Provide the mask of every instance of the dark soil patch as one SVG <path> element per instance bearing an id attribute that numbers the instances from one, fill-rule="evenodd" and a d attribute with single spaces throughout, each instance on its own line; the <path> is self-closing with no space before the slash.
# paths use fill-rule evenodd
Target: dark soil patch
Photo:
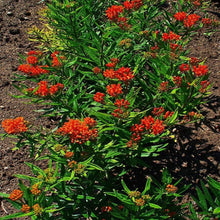
<path id="1" fill-rule="evenodd" d="M 220 147 L 219 143 L 220 119 L 220 74 L 219 70 L 220 64 L 219 60 L 220 42 L 220 33 L 218 32 L 209 36 L 205 35 L 200 31 L 189 44 L 190 55 L 206 60 L 209 70 L 211 71 L 210 80 L 213 84 L 212 89 L 212 94 L 208 99 L 206 104 L 201 106 L 201 111 L 204 115 L 207 118 L 199 124 L 185 126 L 177 128 L 175 132 L 177 143 L 169 145 L 167 150 L 162 152 L 160 156 L 149 161 L 151 167 L 139 172 L 138 182 L 142 179 L 144 183 L 147 175 L 152 174 L 159 177 L 163 168 L 167 167 L 176 180 L 183 178 L 183 183 L 195 186 L 200 180 L 205 179 L 208 175 L 220 181 L 219 170 L 220 172 Z M 34 112 L 40 106 L 24 104 L 25 100 L 16 99 L 11 96 L 20 94 L 12 85 L 13 74 L 16 73 L 19 62 L 18 53 L 24 54 L 24 53 L 34 49 L 35 43 L 28 41 L 27 28 L 40 24 L 38 18 L 37 11 L 45 5 L 38 0 L 0 0 L 0 45 L 1 49 L 0 58 L 0 109 L 1 121 L 8 118 L 14 118 L 19 116 L 23 116 L 32 124 L 45 126 L 52 123 L 44 118 L 40 118 L 38 113 Z M 24 164 L 25 161 L 31 162 L 29 155 L 28 148 L 23 149 L 13 152 L 12 149 L 14 146 L 11 139 L 4 139 L 0 144 L 0 192 L 8 193 L 17 188 L 18 181 L 12 174 L 30 174 L 30 170 Z M 9 203 L 1 201 L 0 217 L 17 211 L 11 207 Z M 209 10 L 209 14 L 219 21 L 220 10 L 218 2 L 213 3 Z M 133 181 L 134 189 L 138 186 L 137 179 Z M 193 194 L 193 186 L 189 192 Z M 0 133 L 4 132 L 0 126 Z"/>

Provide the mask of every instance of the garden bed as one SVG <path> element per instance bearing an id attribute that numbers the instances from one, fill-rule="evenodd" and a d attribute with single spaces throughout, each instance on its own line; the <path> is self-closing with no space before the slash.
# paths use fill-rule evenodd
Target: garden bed
<path id="1" fill-rule="evenodd" d="M 212 93 L 208 99 L 206 104 L 202 105 L 200 110 L 206 118 L 199 123 L 183 126 L 179 126 L 173 130 L 176 137 L 176 143 L 171 142 L 166 151 L 161 152 L 159 156 L 155 158 L 151 158 L 148 162 L 150 166 L 141 170 L 131 171 L 133 172 L 123 178 L 130 178 L 130 186 L 136 188 L 140 188 L 144 186 L 146 180 L 146 176 L 151 175 L 160 177 L 163 168 L 167 168 L 176 181 L 183 177 L 182 182 L 186 184 L 192 184 L 184 198 L 185 202 L 189 199 L 189 195 L 194 194 L 196 185 L 201 180 L 205 180 L 208 175 L 216 180 L 220 180 L 219 173 L 220 167 L 219 163 L 220 159 L 219 130 L 220 131 L 219 105 L 220 97 L 220 67 L 219 57 L 220 43 L 220 32 L 209 35 L 204 35 L 202 31 L 194 36 L 188 46 L 191 55 L 205 60 L 210 72 L 210 80 L 213 84 L 210 90 Z M 1 93 L 0 100 L 0 113 L 2 120 L 22 116 L 32 124 L 49 128 L 55 124 L 52 118 L 47 119 L 39 117 L 40 113 L 34 113 L 34 110 L 40 109 L 40 106 L 24 104 L 27 100 L 16 99 L 11 96 L 20 94 L 12 85 L 13 74 L 17 72 L 17 67 L 19 66 L 18 53 L 23 54 L 33 49 L 36 44 L 28 40 L 27 29 L 33 25 L 41 26 L 37 12 L 40 8 L 44 7 L 44 3 L 39 3 L 39 0 L 32 0 L 28 1 L 22 0 L 0 0 L 0 37 L 1 49 L 0 60 L 1 64 L 0 71 L 0 89 Z M 0 191 L 8 193 L 17 188 L 18 182 L 13 174 L 29 174 L 31 173 L 28 167 L 24 166 L 24 162 L 33 162 L 33 159 L 29 158 L 28 149 L 21 149 L 17 151 L 12 151 L 13 145 L 12 140 L 8 138 L 0 142 Z M 1 203 L 0 216 L 17 212 L 8 203 L 2 200 Z M 207 12 L 219 21 L 219 6 L 214 1 Z M 36 162 L 40 167 L 45 168 L 44 162 Z M 1 133 L 4 131 L 0 128 Z"/>

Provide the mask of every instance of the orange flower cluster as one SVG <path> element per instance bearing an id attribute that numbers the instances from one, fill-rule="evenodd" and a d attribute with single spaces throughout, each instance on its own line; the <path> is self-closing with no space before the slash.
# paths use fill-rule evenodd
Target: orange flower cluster
<path id="1" fill-rule="evenodd" d="M 126 110 L 130 104 L 127 100 L 121 99 L 120 101 L 118 98 L 114 104 L 114 105 L 119 108 L 115 109 L 113 113 L 111 114 L 115 117 L 122 118 L 120 117 L 125 118 L 127 116 L 128 112 L 126 112 Z"/>
<path id="2" fill-rule="evenodd" d="M 155 107 L 152 112 L 152 114 L 158 117 L 164 113 L 165 109 L 162 107 L 155 108 L 157 107 Z"/>
<path id="3" fill-rule="evenodd" d="M 43 68 L 47 68 L 49 66 L 47 65 L 37 65 L 38 63 L 38 56 L 43 54 L 39 51 L 30 51 L 26 60 L 27 60 L 27 64 L 21 64 L 18 68 L 18 70 L 29 75 L 30 76 L 37 76 L 41 74 L 45 74 L 50 72 L 49 71 Z"/>
<path id="4" fill-rule="evenodd" d="M 197 75 L 195 76 L 200 77 L 206 75 L 207 75 L 208 70 L 207 65 L 198 65 L 198 67 L 194 66 L 193 67 L 193 72 Z"/>
<path id="5" fill-rule="evenodd" d="M 25 213 L 29 213 L 31 208 L 29 208 L 31 207 L 26 204 L 23 204 L 21 210 L 21 212 Z"/>
<path id="6" fill-rule="evenodd" d="M 131 141 L 132 142 L 128 144 L 134 143 L 134 142 L 136 143 L 141 140 L 141 137 L 145 134 L 152 134 L 156 135 L 160 134 L 164 131 L 165 127 L 163 124 L 163 121 L 158 119 L 155 119 L 151 116 L 147 116 L 149 117 L 143 117 L 145 118 L 141 120 L 141 124 L 136 124 L 132 126 L 130 130 L 131 130 L 132 134 Z"/>
<path id="7" fill-rule="evenodd" d="M 98 67 L 94 67 L 93 70 L 94 73 L 97 74 L 101 73 L 101 69 Z"/>
<path id="8" fill-rule="evenodd" d="M 174 18 L 179 21 L 182 21 L 183 22 L 185 27 L 187 28 L 191 28 L 200 18 L 200 16 L 196 14 L 191 14 L 187 16 L 187 13 L 183 12 L 176 12 L 178 13 L 174 14 Z"/>
<path id="9" fill-rule="evenodd" d="M 32 186 L 31 193 L 36 196 L 37 196 L 41 194 L 41 190 L 38 189 L 39 185 L 40 184 L 35 184 Z"/>
<path id="10" fill-rule="evenodd" d="M 2 126 L 4 129 L 6 133 L 11 134 L 18 134 L 24 132 L 26 132 L 28 129 L 27 125 L 26 127 L 27 122 L 25 121 L 23 117 L 18 117 L 14 119 L 6 119 L 3 121 L 2 122 Z"/>
<path id="11" fill-rule="evenodd" d="M 37 57 L 33 56 L 28 56 L 27 58 L 27 62 L 30 64 L 34 65 L 38 63 L 38 61 Z"/>
<path id="12" fill-rule="evenodd" d="M 43 211 L 43 210 L 42 206 L 41 208 L 39 204 L 36 204 L 32 207 L 36 216 L 41 215 Z"/>
<path id="13" fill-rule="evenodd" d="M 170 193 L 171 192 L 175 193 L 178 189 L 178 188 L 173 185 L 169 184 L 168 184 L 165 189 L 166 191 Z"/>
<path id="14" fill-rule="evenodd" d="M 128 68 L 122 67 L 117 70 L 116 71 L 112 69 L 107 69 L 107 70 L 103 72 L 103 75 L 107 78 L 114 79 L 118 79 L 118 80 L 126 82 L 134 78 L 133 71 L 132 73 L 131 68 Z"/>
<path id="15" fill-rule="evenodd" d="M 158 91 L 165 92 L 168 90 L 168 86 L 169 82 L 167 81 L 163 82 L 162 82 L 159 87 L 158 89 L 160 90 Z"/>
<path id="16" fill-rule="evenodd" d="M 94 101 L 101 103 L 104 103 L 104 100 L 105 94 L 100 92 L 97 92 L 94 96 L 94 98 L 93 96 Z"/>
<path id="17" fill-rule="evenodd" d="M 138 10 L 142 5 L 143 7 L 143 3 L 142 0 L 134 0 L 130 1 L 125 1 L 123 4 L 125 9 L 128 10 L 133 10 L 131 9 Z"/>
<path id="18" fill-rule="evenodd" d="M 179 21 L 182 21 L 186 18 L 187 14 L 186 12 L 178 12 L 172 16 L 174 17 L 174 18 Z"/>
<path id="19" fill-rule="evenodd" d="M 179 67 L 180 71 L 183 72 L 188 72 L 186 71 L 190 70 L 190 66 L 187 64 L 181 64 Z"/>
<path id="20" fill-rule="evenodd" d="M 48 65 L 32 66 L 29 64 L 21 64 L 18 68 L 18 70 L 29 75 L 30 76 L 37 76 L 41 74 L 44 74 L 49 73 L 49 70 L 48 70 L 42 68 L 46 68 L 50 67 Z"/>
<path id="21" fill-rule="evenodd" d="M 52 67 L 58 67 L 62 66 L 62 63 L 59 61 L 62 60 L 65 58 L 62 56 L 60 56 L 58 60 L 57 54 L 58 56 L 59 52 L 60 51 L 56 51 L 51 54 L 52 60 Z"/>
<path id="22" fill-rule="evenodd" d="M 14 201 L 18 200 L 23 197 L 23 191 L 16 189 L 14 190 L 12 190 L 14 191 L 10 194 L 9 199 L 13 201 Z"/>
<path id="23" fill-rule="evenodd" d="M 174 112 L 167 111 L 164 115 L 164 118 L 165 120 L 173 115 Z"/>
<path id="24" fill-rule="evenodd" d="M 124 8 L 122 7 L 124 6 L 118 5 L 120 6 L 116 5 L 113 5 L 106 10 L 106 14 L 109 20 L 116 22 L 118 20 L 119 16 L 119 14 L 123 13 Z"/>
<path id="25" fill-rule="evenodd" d="M 75 160 L 73 160 L 69 162 L 68 165 L 69 168 L 72 169 L 76 167 L 77 163 Z"/>
<path id="26" fill-rule="evenodd" d="M 41 81 L 37 84 L 39 85 L 38 89 L 34 92 L 34 95 L 38 95 L 44 97 L 49 95 L 53 95 L 57 93 L 58 91 L 63 89 L 64 85 L 60 83 L 55 84 L 48 88 L 48 84 L 47 81 Z"/>
<path id="27" fill-rule="evenodd" d="M 151 51 L 159 50 L 159 48 L 156 44 L 155 46 L 151 47 Z"/>
<path id="28" fill-rule="evenodd" d="M 90 129 L 93 127 L 88 127 L 92 125 L 94 126 L 97 124 L 91 118 L 89 125 L 89 126 L 87 125 L 88 121 L 88 117 L 85 123 L 85 121 L 81 121 L 78 119 L 69 119 L 69 121 L 64 123 L 65 124 L 56 131 L 62 135 L 67 135 L 70 137 L 71 143 L 77 143 L 81 144 L 84 143 L 90 139 L 93 139 L 97 137 L 98 136 L 97 129 Z"/>
<path id="29" fill-rule="evenodd" d="M 184 21 L 184 26 L 187 28 L 191 28 L 200 18 L 200 16 L 195 14 L 192 14 L 188 15 L 188 16 Z"/>
<path id="30" fill-rule="evenodd" d="M 166 111 L 165 113 L 165 109 L 162 107 L 156 107 L 158 108 L 154 108 L 152 112 L 152 114 L 156 116 L 157 117 L 161 117 L 159 116 L 163 115 L 163 117 L 165 120 L 173 115 L 174 112 Z"/>
<path id="31" fill-rule="evenodd" d="M 178 40 L 176 41 L 180 40 L 181 37 L 179 37 L 181 36 L 174 33 L 171 31 L 170 30 L 169 34 L 167 33 L 163 33 L 162 37 L 163 39 L 163 41 L 169 41 Z"/>
<path id="32" fill-rule="evenodd" d="M 145 204 L 145 200 L 141 198 L 137 199 L 135 199 L 135 204 L 138 206 L 143 206 Z"/>
<path id="33" fill-rule="evenodd" d="M 74 153 L 75 152 L 67 151 L 64 156 L 64 157 L 68 159 L 69 158 L 73 157 Z"/>
<path id="34" fill-rule="evenodd" d="M 182 78 L 179 76 L 173 76 L 173 81 L 176 85 L 176 86 L 180 87 L 181 86 Z"/>
<path id="35" fill-rule="evenodd" d="M 123 29 L 125 28 L 129 28 L 130 26 L 127 21 L 130 20 L 126 17 L 123 17 L 123 15 L 124 9 L 128 11 L 134 10 L 138 10 L 143 4 L 142 0 L 134 0 L 132 1 L 126 1 L 123 3 L 123 7 L 122 5 L 113 5 L 106 10 L 106 14 L 109 20 L 110 20 L 116 23 L 119 27 Z"/>
<path id="36" fill-rule="evenodd" d="M 170 47 L 173 52 L 175 52 L 177 49 L 181 50 L 182 48 L 182 46 L 178 44 L 176 44 L 170 43 Z"/>
<path id="37" fill-rule="evenodd" d="M 206 80 L 202 81 L 201 80 L 200 86 L 201 84 L 201 88 L 198 90 L 202 93 L 205 93 L 207 89 L 207 87 L 211 84 Z"/>
<path id="38" fill-rule="evenodd" d="M 110 84 L 112 85 L 107 85 L 107 92 L 110 96 L 115 97 L 119 96 L 118 95 L 123 93 L 122 89 L 121 84 Z"/>
<path id="39" fill-rule="evenodd" d="M 101 209 L 102 212 L 108 212 L 112 211 L 112 210 L 111 206 L 103 206 Z"/>
<path id="40" fill-rule="evenodd" d="M 96 126 L 97 124 L 97 123 L 93 118 L 87 117 L 83 119 L 85 120 L 84 121 L 86 125 L 90 128 L 92 128 Z"/>
<path id="41" fill-rule="evenodd" d="M 191 65 L 195 65 L 199 63 L 201 61 L 197 58 L 193 57 L 191 57 L 189 62 L 190 62 Z"/>

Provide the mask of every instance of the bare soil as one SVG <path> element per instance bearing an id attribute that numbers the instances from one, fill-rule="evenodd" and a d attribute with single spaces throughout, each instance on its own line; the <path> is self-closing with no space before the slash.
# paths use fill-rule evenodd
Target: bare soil
<path id="1" fill-rule="evenodd" d="M 210 80 L 213 84 L 211 91 L 212 95 L 207 99 L 207 104 L 201 105 L 201 111 L 206 119 L 199 124 L 183 126 L 176 129 L 175 134 L 177 138 L 177 143 L 169 145 L 167 150 L 161 153 L 160 157 L 150 160 L 151 167 L 143 170 L 140 174 L 143 179 L 150 173 L 157 177 L 166 166 L 176 180 L 183 178 L 183 183 L 188 184 L 192 184 L 191 190 L 185 198 L 186 202 L 191 193 L 193 193 L 193 186 L 208 176 L 220 181 L 219 170 L 220 172 L 220 137 L 219 133 L 220 129 L 220 67 L 219 57 L 220 45 L 220 31 L 210 36 L 206 36 L 201 32 L 197 34 L 189 44 L 190 55 L 203 59 L 206 59 L 206 63 L 211 73 Z M 23 54 L 35 48 L 35 43 L 28 41 L 27 29 L 34 25 L 40 26 L 39 17 L 37 13 L 40 8 L 44 7 L 44 3 L 40 3 L 40 0 L 0 0 L 0 110 L 1 120 L 22 116 L 32 124 L 40 125 L 49 127 L 52 123 L 48 119 L 42 118 L 35 111 L 40 107 L 35 105 L 26 104 L 27 100 L 16 99 L 12 96 L 20 94 L 12 85 L 14 72 L 16 74 L 19 63 L 19 58 L 18 53 Z M 18 180 L 12 175 L 17 174 L 30 174 L 30 171 L 24 162 L 33 160 L 29 156 L 28 149 L 21 149 L 17 151 L 11 151 L 14 146 L 11 139 L 0 140 L 0 192 L 8 193 L 17 188 Z M 219 4 L 213 1 L 211 7 L 207 10 L 210 16 L 220 21 L 220 15 Z M 3 216 L 17 211 L 5 201 L 1 201 L 0 216 Z M 0 133 L 4 132 L 0 126 Z"/>

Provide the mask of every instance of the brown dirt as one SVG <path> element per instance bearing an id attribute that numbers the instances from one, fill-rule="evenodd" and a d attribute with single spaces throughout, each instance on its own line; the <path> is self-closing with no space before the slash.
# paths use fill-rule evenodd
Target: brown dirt
<path id="1" fill-rule="evenodd" d="M 204 179 L 209 175 L 217 180 L 220 180 L 219 172 L 220 170 L 220 147 L 219 143 L 220 119 L 220 101 L 220 64 L 219 60 L 220 42 L 220 33 L 218 32 L 208 37 L 201 32 L 197 34 L 189 44 L 190 55 L 205 59 L 211 73 L 210 80 L 213 84 L 212 89 L 212 95 L 207 99 L 208 103 L 201 107 L 201 111 L 207 118 L 199 124 L 177 128 L 175 132 L 177 139 L 177 143 L 168 147 L 167 151 L 163 152 L 158 158 L 152 160 L 152 165 L 151 169 L 145 169 L 141 175 L 145 176 L 151 171 L 156 175 L 161 172 L 162 168 L 167 167 L 173 176 L 177 179 L 183 178 L 184 183 L 196 185 L 200 180 Z M 19 58 L 18 53 L 24 54 L 34 48 L 35 44 L 28 41 L 27 28 L 36 25 L 40 25 L 38 18 L 37 11 L 45 5 L 38 0 L 0 0 L 0 44 L 1 48 L 0 59 L 0 109 L 1 121 L 8 118 L 14 118 L 19 116 L 23 116 L 32 124 L 48 126 L 50 122 L 45 119 L 40 118 L 38 114 L 33 111 L 39 108 L 38 106 L 24 104 L 25 100 L 16 99 L 11 96 L 19 93 L 12 85 L 13 74 L 16 73 L 19 62 Z M 11 139 L 0 140 L 0 192 L 10 193 L 13 189 L 17 188 L 18 180 L 12 175 L 18 173 L 25 174 L 29 174 L 30 170 L 24 165 L 24 161 L 33 161 L 29 157 L 28 149 L 22 149 L 15 152 L 11 150 L 14 146 Z M 0 216 L 4 216 L 8 213 L 12 213 L 16 211 L 6 202 L 1 201 Z M 220 14 L 219 5 L 213 3 L 209 10 L 209 15 L 219 20 Z M 0 126 L 0 133 L 4 132 Z"/>

